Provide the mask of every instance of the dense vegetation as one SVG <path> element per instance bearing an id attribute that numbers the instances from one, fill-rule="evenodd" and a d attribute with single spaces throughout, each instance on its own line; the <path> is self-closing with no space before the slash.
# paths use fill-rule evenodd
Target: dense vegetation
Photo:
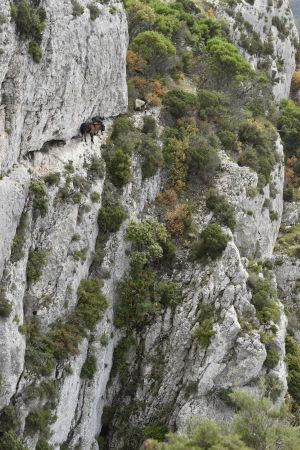
<path id="1" fill-rule="evenodd" d="M 169 435 L 168 442 L 165 443 L 149 440 L 147 449 L 151 450 L 183 450 L 187 449 L 200 450 L 275 450 L 280 448 L 284 449 L 295 450 L 299 449 L 300 432 L 300 428 L 289 425 L 284 419 L 285 415 L 284 408 L 280 411 L 275 409 L 269 400 L 251 396 L 242 392 L 237 392 L 229 395 L 232 404 L 236 409 L 236 414 L 230 427 L 223 426 L 212 422 L 202 421 L 195 419 L 191 421 L 188 430 L 187 436 L 183 436 Z"/>

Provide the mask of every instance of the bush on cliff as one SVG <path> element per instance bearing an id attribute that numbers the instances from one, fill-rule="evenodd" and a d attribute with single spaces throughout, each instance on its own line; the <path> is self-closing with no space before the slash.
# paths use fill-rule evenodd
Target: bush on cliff
<path id="1" fill-rule="evenodd" d="M 300 434 L 300 427 L 294 427 L 290 425 L 287 419 L 283 417 L 283 412 L 276 409 L 272 403 L 267 399 L 249 395 L 241 391 L 229 395 L 231 403 L 236 409 L 236 413 L 233 419 L 232 424 L 228 427 L 196 418 L 191 420 L 188 426 L 187 435 L 180 436 L 172 434 L 168 435 L 167 442 L 161 443 L 153 440 L 148 441 L 149 450 L 183 450 L 187 449 L 200 450 L 245 450 L 282 449 L 299 450 Z"/>
<path id="2" fill-rule="evenodd" d="M 111 157 L 108 162 L 108 168 L 111 179 L 114 185 L 118 187 L 121 187 L 127 184 L 131 179 L 131 160 L 129 155 L 125 153 L 122 149 L 118 149 Z"/>
<path id="3" fill-rule="evenodd" d="M 28 450 L 28 447 L 20 441 L 15 433 L 11 431 L 7 431 L 9 432 L 4 432 L 2 436 L 0 438 L 0 446 L 1 450 Z"/>
<path id="4" fill-rule="evenodd" d="M 11 5 L 11 15 L 16 25 L 16 29 L 22 40 L 31 40 L 29 47 L 29 52 L 32 56 L 35 62 L 40 62 L 42 55 L 40 47 L 42 37 L 46 24 L 46 14 L 45 9 L 40 6 L 40 1 L 38 0 L 30 4 L 27 0 L 15 0 Z"/>
<path id="5" fill-rule="evenodd" d="M 120 228 L 121 224 L 122 224 L 126 217 L 126 213 L 123 208 L 117 205 L 113 206 L 105 206 L 100 209 L 98 216 L 98 223 L 100 232 L 104 233 L 111 232 L 117 232 Z"/>
<path id="6" fill-rule="evenodd" d="M 191 255 L 193 259 L 199 259 L 203 257 L 208 256 L 215 259 L 221 255 L 225 249 L 229 240 L 229 236 L 224 233 L 220 225 L 216 224 L 210 224 L 201 232 L 199 240 L 195 243 L 192 249 Z"/>

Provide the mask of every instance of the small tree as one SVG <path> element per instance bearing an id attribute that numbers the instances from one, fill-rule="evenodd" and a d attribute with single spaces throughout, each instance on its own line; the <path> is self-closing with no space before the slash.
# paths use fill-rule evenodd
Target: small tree
<path id="1" fill-rule="evenodd" d="M 181 89 L 175 89 L 168 92 L 166 96 L 164 97 L 163 102 L 164 105 L 171 114 L 177 119 L 183 117 L 190 109 L 196 105 L 196 98 L 193 94 L 186 92 Z"/>
<path id="2" fill-rule="evenodd" d="M 168 59 L 176 55 L 176 50 L 174 46 L 171 41 L 167 37 L 160 33 L 155 31 L 146 31 L 137 35 L 133 40 L 131 45 L 132 49 L 140 55 L 148 64 L 148 68 L 155 72 L 156 71 L 164 72 L 167 69 L 169 69 Z"/>
<path id="3" fill-rule="evenodd" d="M 245 79 L 250 79 L 254 77 L 255 73 L 250 65 L 240 54 L 239 50 L 234 45 L 219 37 L 216 37 L 207 41 L 207 48 L 211 58 L 212 70 L 217 77 L 233 79 L 237 81 L 241 81 Z"/>
<path id="4" fill-rule="evenodd" d="M 192 256 L 196 259 L 198 259 L 205 256 L 209 256 L 214 259 L 220 256 L 225 249 L 229 240 L 229 236 L 223 232 L 221 227 L 217 224 L 210 224 L 200 233 L 200 239 L 194 246 L 192 250 Z"/>

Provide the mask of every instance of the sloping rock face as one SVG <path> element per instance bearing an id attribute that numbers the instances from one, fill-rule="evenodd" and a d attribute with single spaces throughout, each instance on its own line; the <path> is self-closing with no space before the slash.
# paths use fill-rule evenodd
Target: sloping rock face
<path id="1" fill-rule="evenodd" d="M 51 140 L 68 139 L 78 134 L 80 124 L 93 115 L 109 117 L 125 111 L 127 104 L 127 90 L 125 74 L 125 55 L 127 47 L 127 22 L 122 6 L 118 2 L 101 5 L 101 16 L 95 20 L 91 20 L 87 0 L 81 2 L 85 9 L 83 14 L 78 17 L 73 17 L 71 0 L 60 1 L 50 0 L 44 2 L 48 24 L 44 33 L 42 46 L 43 56 L 41 64 L 34 63 L 28 52 L 28 42 L 21 42 L 15 32 L 14 22 L 9 22 L 10 12 L 10 0 L 2 0 L 1 5 L 1 13 L 7 17 L 7 22 L 1 26 L 0 45 L 3 51 L 0 56 L 1 111 L 0 120 L 0 167 L 5 170 L 9 170 L 21 155 L 41 149 L 44 143 Z"/>
<path id="2" fill-rule="evenodd" d="M 127 111 L 126 54 L 128 40 L 126 16 L 122 4 L 117 1 L 98 6 L 101 13 L 96 20 L 91 20 L 87 0 L 82 0 L 83 14 L 74 18 L 72 2 L 51 0 L 42 2 L 48 19 L 41 46 L 43 57 L 40 64 L 34 63 L 28 52 L 28 41 L 22 41 L 17 35 L 14 22 L 10 18 L 10 1 L 3 0 L 1 4 L 0 51 L 0 163 L 1 168 L 0 193 L 0 255 L 1 293 L 12 305 L 10 318 L 0 318 L 0 335 L 1 385 L 0 402 L 1 408 L 13 399 L 21 407 L 23 422 L 31 409 L 41 405 L 36 400 L 31 402 L 21 396 L 32 380 L 39 385 L 38 377 L 26 374 L 24 366 L 25 340 L 23 325 L 26 319 L 37 315 L 45 331 L 56 320 L 71 312 L 76 302 L 76 291 L 81 279 L 87 277 L 98 231 L 97 219 L 104 179 L 88 181 L 89 189 L 79 202 L 58 201 L 57 193 L 71 173 L 87 180 L 87 167 L 93 156 L 100 158 L 99 148 L 101 143 L 96 137 L 94 146 L 82 143 L 78 137 L 80 124 L 95 115 L 107 118 Z M 84 436 L 83 448 L 90 448 L 99 429 L 100 421 L 98 404 L 102 383 L 96 394 L 91 390 L 88 403 L 80 379 L 80 369 L 85 360 L 88 346 L 86 340 L 82 345 L 78 356 L 70 363 L 74 373 L 62 386 L 56 421 L 53 430 L 53 444 L 61 445 L 75 425 L 83 427 L 75 441 Z M 61 172 L 60 185 L 49 189 L 47 193 L 48 212 L 44 217 L 36 217 L 28 196 L 31 179 L 40 179 L 53 172 Z M 46 253 L 47 264 L 39 282 L 29 287 L 26 278 L 28 255 L 38 248 Z M 22 232 L 23 248 L 17 262 L 12 255 L 13 242 L 22 213 L 27 222 Z M 99 361 L 106 352 L 111 360 L 112 349 L 99 346 Z M 80 402 L 88 405 L 89 413 L 84 415 L 84 424 L 82 426 Z M 74 252 L 86 249 L 85 261 L 74 258 Z M 89 192 L 99 193 L 99 203 L 92 203 Z M 28 438 L 28 447 L 34 450 L 37 437 Z M 67 172 L 64 167 L 73 161 L 71 171 Z M 102 375 L 108 379 L 109 368 Z M 61 378 L 61 372 L 57 369 L 56 377 Z M 105 120 L 108 129 L 112 121 Z M 102 373 L 103 363 L 97 372 Z M 71 238 L 77 234 L 76 241 Z"/>
<path id="3" fill-rule="evenodd" d="M 296 52 L 295 43 L 298 37 L 298 33 L 292 12 L 290 8 L 289 0 L 268 2 L 268 0 L 255 0 L 253 4 L 244 0 L 235 4 L 231 2 L 230 6 L 224 8 L 224 3 L 218 0 L 213 0 L 212 3 L 216 9 L 217 15 L 226 18 L 230 25 L 230 33 L 233 40 L 240 48 L 244 55 L 254 67 L 259 69 L 268 70 L 272 77 L 273 83 L 273 93 L 277 102 L 289 96 L 291 80 L 293 74 L 295 70 L 295 54 Z"/>

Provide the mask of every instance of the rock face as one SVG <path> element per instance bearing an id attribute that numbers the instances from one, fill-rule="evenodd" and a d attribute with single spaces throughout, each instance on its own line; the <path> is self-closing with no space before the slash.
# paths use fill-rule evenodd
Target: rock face
<path id="1" fill-rule="evenodd" d="M 28 42 L 20 42 L 14 30 L 14 22 L 9 23 L 10 5 L 9 0 L 2 0 L 1 13 L 6 15 L 8 21 L 1 26 L 0 45 L 3 51 L 0 56 L 1 109 L 0 114 L 0 167 L 5 171 L 11 168 L 20 155 L 41 149 L 47 141 L 58 140 L 67 140 L 78 134 L 80 124 L 94 115 L 108 117 L 125 112 L 127 105 L 127 90 L 125 74 L 125 57 L 128 39 L 126 18 L 120 2 L 100 6 L 101 14 L 95 21 L 91 20 L 87 0 L 81 2 L 85 8 L 83 14 L 78 17 L 73 17 L 71 0 L 60 1 L 50 0 L 44 3 L 49 24 L 45 29 L 42 46 L 43 56 L 41 64 L 34 63 L 28 52 Z"/>
<path id="2" fill-rule="evenodd" d="M 48 211 L 45 217 L 35 217 L 27 196 L 31 179 L 41 178 L 52 172 L 62 172 L 60 186 L 64 185 L 68 172 L 63 175 L 65 165 L 72 161 L 74 173 L 79 177 L 87 177 L 86 165 L 93 155 L 99 157 L 99 139 L 94 146 L 82 144 L 78 139 L 70 139 L 78 135 L 80 124 L 96 114 L 108 119 L 127 110 L 126 56 L 128 38 L 126 17 L 121 3 L 115 2 L 98 6 L 102 14 L 92 22 L 87 0 L 81 2 L 85 12 L 78 17 L 73 17 L 71 0 L 58 1 L 52 0 L 43 2 L 47 17 L 47 24 L 41 45 L 43 56 L 40 64 L 34 63 L 28 52 L 28 42 L 20 40 L 15 31 L 15 24 L 10 19 L 10 1 L 3 0 L 1 4 L 1 16 L 3 20 L 0 30 L 0 162 L 2 177 L 0 181 L 0 213 L 1 239 L 0 274 L 4 273 L 0 290 L 13 307 L 9 319 L 0 318 L 1 391 L 0 400 L 1 409 L 14 396 L 22 411 L 24 420 L 33 406 L 22 400 L 22 393 L 32 381 L 24 379 L 25 338 L 20 329 L 25 320 L 36 314 L 45 329 L 58 318 L 72 310 L 76 301 L 76 291 L 81 279 L 87 277 L 98 231 L 97 216 L 101 200 L 104 179 L 99 179 L 89 185 L 91 190 L 99 194 L 100 202 L 96 203 L 91 202 L 88 192 L 84 197 L 86 204 L 66 201 L 57 202 L 58 187 L 49 188 L 47 196 Z M 81 402 L 85 402 L 85 390 L 82 386 L 80 372 L 87 353 L 87 341 L 83 341 L 79 356 L 71 363 L 74 373 L 62 385 L 52 440 L 55 445 L 65 441 L 72 427 L 80 426 L 85 437 L 84 448 L 90 448 L 100 427 L 99 400 L 109 375 L 109 367 L 102 372 L 105 362 L 97 369 L 101 375 L 100 391 L 96 384 L 96 393 L 90 388 L 90 400 L 85 404 L 89 411 L 84 417 L 84 425 L 80 420 Z M 26 268 L 29 254 L 38 248 L 47 253 L 47 263 L 40 280 L 30 288 L 26 281 Z M 21 258 L 16 262 L 10 258 L 13 241 L 22 212 L 26 213 L 26 229 L 23 233 L 24 242 Z M 106 353 L 111 363 L 112 347 L 102 348 L 98 351 L 100 361 Z M 85 263 L 73 257 L 76 252 L 88 248 Z M 36 438 L 28 439 L 29 449 L 35 448 Z M 72 236 L 77 234 L 80 240 L 72 241 Z M 59 369 L 56 377 L 62 377 Z M 109 129 L 110 120 L 105 121 Z"/>
<path id="3" fill-rule="evenodd" d="M 300 27 L 300 7 L 299 2 L 296 1 L 298 0 L 291 0 L 291 6 L 295 19 L 298 29 L 299 31 Z"/>
<path id="4" fill-rule="evenodd" d="M 98 232 L 97 218 L 107 181 L 102 151 L 113 117 L 127 110 L 125 56 L 128 38 L 126 17 L 122 4 L 117 1 L 98 5 L 102 13 L 95 21 L 90 20 L 89 0 L 82 0 L 83 14 L 74 18 L 71 0 L 44 0 L 48 23 L 42 41 L 43 58 L 41 64 L 34 63 L 28 53 L 28 42 L 21 41 L 16 34 L 14 22 L 10 20 L 10 1 L 2 0 L 1 13 L 8 19 L 0 27 L 0 162 L 3 177 L 0 181 L 0 252 L 1 300 L 4 296 L 13 307 L 9 317 L 0 317 L 0 409 L 11 402 L 20 412 L 20 436 L 24 430 L 26 419 L 32 411 L 45 406 L 46 398 L 32 395 L 43 388 L 40 378 L 28 370 L 25 365 L 26 327 L 33 317 L 38 318 L 43 332 L 49 332 L 53 323 L 63 321 L 73 313 L 81 280 L 93 273 L 92 263 Z M 130 219 L 139 220 L 154 213 L 150 204 L 165 184 L 160 172 L 143 181 L 139 158 L 133 160 L 133 180 L 122 189 L 120 203 L 127 213 L 127 218 L 118 232 L 111 234 L 103 249 L 101 272 L 108 308 L 92 333 L 81 341 L 77 354 L 69 358 L 68 364 L 57 364 L 49 379 L 59 386 L 49 441 L 56 450 L 65 442 L 71 449 L 96 450 L 104 406 L 118 410 L 110 420 L 116 429 L 121 431 L 125 416 L 129 434 L 160 418 L 163 410 L 169 418 L 168 426 L 182 431 L 192 414 L 228 421 L 233 414 L 222 394 L 240 387 L 257 392 L 260 378 L 265 376 L 266 348 L 260 337 L 249 285 L 248 258 L 271 258 L 281 220 L 283 179 L 282 148 L 279 140 L 274 149 L 279 156 L 269 184 L 256 193 L 258 179 L 255 173 L 234 163 L 225 154 L 221 155 L 222 169 L 215 181 L 217 189 L 225 195 L 236 211 L 237 225 L 234 235 L 226 229 L 231 239 L 221 259 L 204 264 L 187 262 L 187 249 L 183 251 L 172 277 L 184 286 L 184 302 L 175 309 L 168 308 L 140 334 L 138 343 L 130 349 L 129 360 L 130 378 L 125 389 L 119 378 L 111 376 L 114 350 L 123 336 L 113 325 L 113 308 L 117 295 L 117 286 L 129 267 L 126 227 Z M 272 7 L 268 14 L 265 0 L 256 0 L 254 7 L 245 2 L 238 3 L 235 11 L 251 23 L 263 42 L 271 29 L 274 35 L 273 67 L 274 71 L 274 93 L 278 100 L 287 95 L 293 67 L 293 44 L 294 26 L 288 13 L 286 17 L 292 28 L 288 38 L 282 39 L 271 19 L 287 10 L 286 0 L 279 9 Z M 29 193 L 31 181 L 60 173 L 58 182 L 47 184 L 47 210 L 44 215 L 38 214 Z M 81 123 L 96 114 L 105 117 L 106 133 L 93 144 L 83 142 L 77 137 Z M 282 396 L 286 390 L 286 382 L 284 342 L 286 319 L 282 309 L 275 340 L 281 360 L 272 372 L 282 383 Z M 214 332 L 209 346 L 204 350 L 194 337 L 204 311 L 209 311 L 214 325 Z M 36 283 L 29 283 L 28 262 L 36 250 L 43 252 L 46 260 Z M 291 271 L 288 260 L 277 272 L 279 288 L 283 291 L 287 272 L 291 272 L 291 293 L 297 280 L 298 264 Z M 212 219 L 212 215 L 202 203 L 193 218 L 199 230 Z M 91 380 L 80 377 L 83 365 L 90 354 L 96 357 L 95 374 Z M 107 433 L 111 450 L 121 448 L 123 441 L 117 431 L 101 430 Z M 241 35 L 233 30 L 234 20 L 216 3 L 218 13 L 229 18 L 234 39 L 238 41 Z M 34 450 L 39 436 L 35 433 L 25 438 L 29 449 Z M 95 157 L 102 168 L 96 177 L 91 176 L 91 165 Z M 22 239 L 22 251 L 17 259 L 14 254 L 15 238 Z M 135 113 L 134 124 L 140 127 L 144 113 Z M 260 59 L 245 52 L 255 67 Z M 159 108 L 148 111 L 159 121 Z M 279 58 L 283 59 L 281 74 L 275 63 Z M 27 218 L 21 231 L 22 217 Z"/>

